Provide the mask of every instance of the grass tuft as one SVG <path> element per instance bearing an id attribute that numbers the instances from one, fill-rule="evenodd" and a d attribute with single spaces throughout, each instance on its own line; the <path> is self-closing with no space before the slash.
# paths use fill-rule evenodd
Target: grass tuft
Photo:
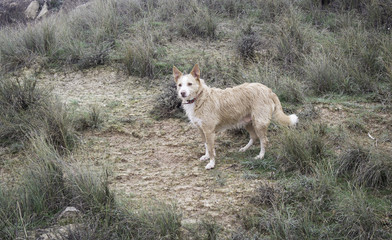
<path id="1" fill-rule="evenodd" d="M 280 169 L 286 172 L 297 171 L 304 174 L 315 173 L 317 165 L 321 163 L 328 155 L 328 147 L 324 137 L 326 133 L 326 125 L 312 125 L 301 129 L 285 130 L 281 136 L 279 141 L 281 144 L 278 151 L 279 154 L 277 158 Z"/>
<path id="2" fill-rule="evenodd" d="M 392 179 L 392 160 L 389 153 L 380 151 L 379 150 L 366 148 L 359 145 L 350 148 L 346 150 L 341 155 L 337 162 L 336 172 L 338 176 L 342 176 L 352 180 L 356 184 L 363 186 L 374 188 L 380 188 L 391 187 L 390 183 Z"/>

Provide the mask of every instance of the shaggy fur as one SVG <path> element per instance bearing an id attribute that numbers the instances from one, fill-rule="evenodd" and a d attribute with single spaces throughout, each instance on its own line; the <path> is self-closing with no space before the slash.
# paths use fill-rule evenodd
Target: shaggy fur
<path id="1" fill-rule="evenodd" d="M 267 142 L 267 130 L 272 117 L 280 124 L 286 126 L 293 126 L 297 124 L 299 118 L 294 114 L 289 116 L 284 114 L 279 100 L 276 94 L 269 88 L 259 83 L 246 83 L 232 88 L 222 89 L 208 87 L 200 77 L 200 71 L 197 63 L 189 74 L 184 75 L 175 67 L 173 67 L 173 73 L 177 88 L 179 98 L 182 99 L 183 106 L 189 119 L 199 130 L 206 147 L 206 154 L 199 159 L 204 160 L 210 159 L 210 162 L 206 165 L 205 169 L 211 169 L 215 167 L 215 151 L 214 147 L 215 133 L 229 128 L 238 127 L 243 127 L 250 133 L 250 140 L 248 144 L 239 150 L 246 151 L 258 139 L 260 139 L 260 153 L 255 158 L 263 158 L 265 153 L 265 146 Z"/>

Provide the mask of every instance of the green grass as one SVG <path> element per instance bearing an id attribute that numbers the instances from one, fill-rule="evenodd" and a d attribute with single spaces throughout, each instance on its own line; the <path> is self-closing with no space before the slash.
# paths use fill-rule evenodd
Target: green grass
<path id="1" fill-rule="evenodd" d="M 20 80 L 6 78 L 2 78 L 0 82 L 0 109 L 2 113 L 0 117 L 1 124 L 0 129 L 0 145 L 7 145 L 26 141 L 30 135 L 36 132 L 40 132 L 45 135 L 48 142 L 55 146 L 58 151 L 63 152 L 70 150 L 77 144 L 77 137 L 74 131 L 72 120 L 66 110 L 64 105 L 51 95 L 47 90 L 38 88 L 36 78 L 27 78 Z"/>
<path id="2" fill-rule="evenodd" d="M 324 6 L 314 0 L 297 1 L 279 0 L 220 1 L 178 0 L 146 1 L 130 0 L 105 1 L 95 0 L 91 6 L 48 18 L 34 24 L 0 28 L 0 68 L 3 74 L 18 75 L 20 69 L 33 66 L 36 70 L 72 68 L 82 69 L 104 64 L 113 64 L 130 75 L 140 77 L 146 85 L 160 83 L 163 89 L 157 98 L 153 114 L 157 119 L 183 116 L 172 82 L 172 64 L 188 72 L 196 62 L 200 64 L 203 77 L 210 86 L 225 88 L 247 82 L 259 82 L 268 86 L 278 95 L 287 112 L 301 109 L 299 126 L 295 129 L 271 129 L 271 143 L 263 160 L 252 159 L 258 152 L 257 146 L 245 153 L 229 153 L 225 156 L 245 167 L 244 179 L 267 177 L 274 184 L 265 184 L 256 189 L 252 202 L 258 208 L 244 219 L 244 231 L 233 234 L 232 239 L 266 238 L 271 239 L 391 239 L 391 234 L 391 184 L 391 153 L 382 146 L 388 143 L 388 130 L 380 147 L 368 147 L 363 141 L 354 146 L 346 142 L 353 136 L 366 133 L 370 128 L 360 116 L 348 118 L 344 124 L 349 131 L 312 122 L 322 121 L 317 117 L 322 113 L 310 104 L 341 104 L 346 107 L 360 109 L 362 102 L 376 104 L 379 113 L 390 114 L 392 83 L 392 44 L 390 31 L 392 6 L 389 1 L 334 1 Z M 46 90 L 36 88 L 36 79 L 11 79 L 1 76 L 0 84 L 0 144 L 18 151 L 32 149 L 34 154 L 27 154 L 30 164 L 19 183 L 14 187 L 0 185 L 0 234 L 6 239 L 13 239 L 25 229 L 29 230 L 50 225 L 61 210 L 71 203 L 85 213 L 86 230 L 75 233 L 75 238 L 120 239 L 181 239 L 181 217 L 174 206 L 157 203 L 137 209 L 125 207 L 109 189 L 107 176 L 84 171 L 65 163 L 60 153 L 68 152 L 76 146 L 77 136 L 74 129 L 81 130 L 100 127 L 103 123 L 102 113 L 96 107 L 74 119 L 69 116 L 68 110 Z M 196 239 L 216 239 L 220 230 L 215 222 L 206 222 L 189 229 L 189 234 Z M 219 173 L 215 178 L 218 185 L 226 183 Z M 380 125 L 390 123 L 380 120 Z"/>

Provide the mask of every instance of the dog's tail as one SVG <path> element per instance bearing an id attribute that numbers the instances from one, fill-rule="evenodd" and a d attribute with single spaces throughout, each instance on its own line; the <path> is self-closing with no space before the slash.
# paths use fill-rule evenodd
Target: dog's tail
<path id="1" fill-rule="evenodd" d="M 288 115 L 284 114 L 280 101 L 275 93 L 272 93 L 271 97 L 273 101 L 275 104 L 275 108 L 273 114 L 274 119 L 280 124 L 284 126 L 295 126 L 298 122 L 299 121 L 297 116 L 294 114 Z"/>

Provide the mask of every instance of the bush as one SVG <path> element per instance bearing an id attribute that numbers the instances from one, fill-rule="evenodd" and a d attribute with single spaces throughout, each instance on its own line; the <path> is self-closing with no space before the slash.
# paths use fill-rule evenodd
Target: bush
<path id="1" fill-rule="evenodd" d="M 390 153 L 384 152 L 378 150 L 365 148 L 359 145 L 347 149 L 342 153 L 337 162 L 336 171 L 338 176 L 348 177 L 350 179 L 356 184 L 373 188 L 378 188 L 391 187 L 390 183 L 392 179 L 392 163 Z"/>
<path id="2" fill-rule="evenodd" d="M 347 81 L 348 77 L 345 71 L 341 67 L 341 65 L 332 59 L 332 57 L 325 54 L 315 54 L 305 58 L 304 67 L 303 65 L 304 80 L 309 88 L 313 93 L 317 95 L 322 94 L 333 92 L 350 92 L 350 85 Z"/>
<path id="3" fill-rule="evenodd" d="M 158 45 L 153 41 L 153 36 L 146 32 L 140 36 L 136 37 L 130 41 L 126 41 L 122 42 L 123 54 L 121 57 L 121 61 L 123 62 L 126 67 L 128 74 L 133 76 L 153 78 L 159 74 L 159 69 L 157 66 L 157 59 L 160 55 L 158 52 Z"/>
<path id="4" fill-rule="evenodd" d="M 177 90 L 175 82 L 171 79 L 166 81 L 169 81 L 161 87 L 161 94 L 157 95 L 155 99 L 155 104 L 153 110 L 149 113 L 152 115 L 158 118 L 159 119 L 171 117 L 183 117 L 183 112 L 181 106 L 181 101 L 178 97 Z"/>
<path id="5" fill-rule="evenodd" d="M 182 37 L 190 38 L 197 37 L 212 39 L 216 38 L 217 21 L 211 11 L 204 6 L 197 4 L 195 4 L 187 7 L 185 12 L 178 14 L 175 19 L 173 19 L 174 24 L 174 28 L 178 33 Z"/>
<path id="6" fill-rule="evenodd" d="M 55 146 L 57 150 L 61 152 L 72 149 L 76 143 L 76 135 L 74 134 L 72 122 L 62 104 L 60 103 L 47 92 L 36 87 L 36 80 L 32 78 L 28 78 L 21 81 L 3 79 L 0 82 L 0 110 L 3 114 L 0 115 L 0 144 L 5 145 L 11 144 L 17 142 L 23 142 L 30 136 L 32 132 L 40 131 L 44 133 L 48 141 Z"/>
<path id="7" fill-rule="evenodd" d="M 365 192 L 360 189 L 355 189 L 340 193 L 337 197 L 333 207 L 335 213 L 332 220 L 336 223 L 334 231 L 336 235 L 351 239 L 389 239 L 392 235 L 391 231 L 385 227 L 388 221 L 390 225 L 390 219 L 385 222 L 383 220 L 390 210 L 390 203 L 384 201 L 380 199 L 376 200 L 366 196 Z"/>
<path id="8" fill-rule="evenodd" d="M 42 64 L 46 64 L 56 58 L 59 51 L 59 44 L 56 37 L 56 21 L 45 20 L 34 25 L 29 25 L 26 27 L 20 26 L 16 28 L 4 28 L 0 30 L 0 60 L 2 64 L 1 70 L 6 71 L 11 71 L 23 66 L 28 66 L 35 62 Z"/>
<path id="9" fill-rule="evenodd" d="M 239 41 L 238 40 L 237 47 L 237 51 L 238 51 L 241 58 L 246 61 L 247 60 L 251 60 L 249 61 L 255 60 L 256 54 L 256 48 L 260 45 L 260 41 L 259 37 L 256 32 L 252 31 L 251 25 L 247 25 L 249 26 L 243 31 Z"/>
<path id="10" fill-rule="evenodd" d="M 281 169 L 286 172 L 297 171 L 304 174 L 315 173 L 317 167 L 328 155 L 328 148 L 324 137 L 326 133 L 326 125 L 313 125 L 299 129 L 292 129 L 284 131 L 279 142 L 282 144 L 279 146 L 277 159 Z"/>

